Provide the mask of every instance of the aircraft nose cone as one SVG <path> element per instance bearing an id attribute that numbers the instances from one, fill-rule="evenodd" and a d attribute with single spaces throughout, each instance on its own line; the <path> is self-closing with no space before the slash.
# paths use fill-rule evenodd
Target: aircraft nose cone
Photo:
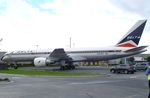
<path id="1" fill-rule="evenodd" d="M 4 56 L 0 59 L 3 61 L 4 61 L 4 62 L 9 60 L 9 56 Z"/>

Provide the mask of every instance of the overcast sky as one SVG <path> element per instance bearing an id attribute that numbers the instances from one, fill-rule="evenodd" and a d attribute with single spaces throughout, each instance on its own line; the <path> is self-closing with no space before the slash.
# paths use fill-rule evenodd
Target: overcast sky
<path id="1" fill-rule="evenodd" d="M 112 46 L 116 44 L 136 22 L 140 19 L 148 19 L 143 35 L 140 42 L 140 45 L 150 45 L 150 25 L 149 16 L 150 10 L 149 3 L 150 5 L 150 0 L 0 0 L 0 38 L 4 38 L 2 42 L 0 42 L 0 46 L 1 50 L 5 51 L 18 50 L 27 50 L 36 49 L 37 44 L 39 49 L 59 48 L 57 47 L 65 48 L 69 48 L 69 38 L 72 37 L 72 46 L 77 48 L 84 47 L 103 47 Z"/>

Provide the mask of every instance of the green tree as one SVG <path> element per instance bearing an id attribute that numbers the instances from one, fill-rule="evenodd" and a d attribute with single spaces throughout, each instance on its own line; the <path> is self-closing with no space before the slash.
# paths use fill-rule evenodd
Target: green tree
<path id="1" fill-rule="evenodd" d="M 150 57 L 149 55 L 146 59 L 149 63 L 150 65 Z"/>
<path id="2" fill-rule="evenodd" d="M 135 59 L 133 58 L 135 57 L 130 57 L 127 59 L 129 63 L 134 64 Z"/>

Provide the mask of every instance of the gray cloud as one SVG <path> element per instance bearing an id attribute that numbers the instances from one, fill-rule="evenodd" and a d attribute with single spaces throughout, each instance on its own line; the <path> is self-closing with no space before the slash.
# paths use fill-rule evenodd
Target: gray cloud
<path id="1" fill-rule="evenodd" d="M 150 5 L 149 7 L 150 1 L 150 0 L 110 0 L 111 2 L 120 8 L 127 11 L 136 13 L 142 15 L 140 16 L 149 17 L 150 9 Z"/>
<path id="2" fill-rule="evenodd" d="M 149 23 L 150 19 L 150 5 L 149 7 L 150 3 L 150 0 L 110 0 L 110 2 L 119 8 L 130 13 L 135 13 L 146 19 L 148 19 L 147 28 L 148 31 L 150 31 L 150 21 Z"/>

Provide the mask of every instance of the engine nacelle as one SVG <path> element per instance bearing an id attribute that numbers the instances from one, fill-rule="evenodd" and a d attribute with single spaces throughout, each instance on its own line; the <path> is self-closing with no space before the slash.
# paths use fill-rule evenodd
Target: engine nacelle
<path id="1" fill-rule="evenodd" d="M 37 57 L 39 58 L 35 58 L 34 61 L 34 65 L 38 67 L 45 66 L 46 66 L 46 62 L 47 58 L 41 57 Z"/>

